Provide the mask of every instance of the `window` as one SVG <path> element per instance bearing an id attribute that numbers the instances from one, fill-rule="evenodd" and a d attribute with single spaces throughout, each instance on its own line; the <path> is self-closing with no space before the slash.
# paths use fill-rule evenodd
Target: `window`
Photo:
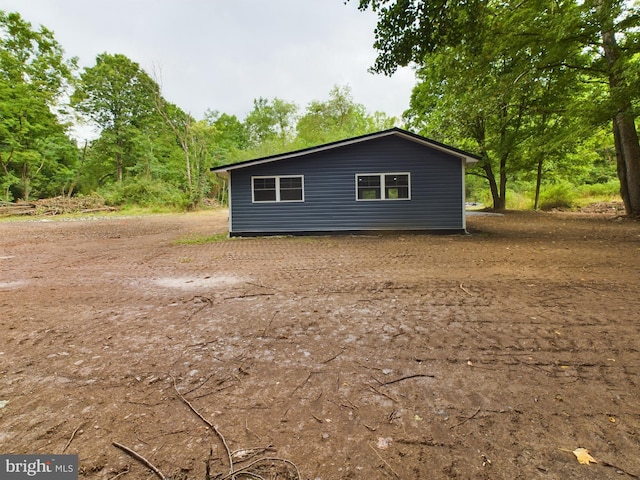
<path id="1" fill-rule="evenodd" d="M 357 175 L 358 200 L 372 200 L 381 198 L 381 175 Z"/>
<path id="2" fill-rule="evenodd" d="M 385 192 L 385 199 L 409 199 L 409 174 L 384 174 Z"/>
<path id="3" fill-rule="evenodd" d="M 408 173 L 385 173 L 381 174 L 356 174 L 357 194 L 357 200 L 405 200 L 410 199 L 410 181 Z"/>
<path id="4" fill-rule="evenodd" d="M 254 202 L 277 201 L 276 188 L 276 178 L 272 177 L 270 178 L 253 178 L 253 196 Z"/>
<path id="5" fill-rule="evenodd" d="M 303 176 L 273 176 L 271 177 L 252 177 L 252 184 L 253 202 L 299 202 L 304 201 L 303 188 Z"/>

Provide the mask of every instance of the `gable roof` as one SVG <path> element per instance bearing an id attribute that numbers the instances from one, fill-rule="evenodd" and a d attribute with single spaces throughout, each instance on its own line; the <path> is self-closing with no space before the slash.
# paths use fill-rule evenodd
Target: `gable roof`
<path id="1" fill-rule="evenodd" d="M 310 154 L 368 141 L 389 136 L 395 136 L 409 140 L 419 144 L 424 145 L 460 158 L 464 159 L 466 166 L 477 162 L 482 158 L 476 155 L 441 143 L 413 133 L 396 127 L 394 128 L 325 144 L 285 153 L 273 155 L 222 166 L 209 168 L 211 172 L 225 172 L 260 164 L 298 157 Z"/>

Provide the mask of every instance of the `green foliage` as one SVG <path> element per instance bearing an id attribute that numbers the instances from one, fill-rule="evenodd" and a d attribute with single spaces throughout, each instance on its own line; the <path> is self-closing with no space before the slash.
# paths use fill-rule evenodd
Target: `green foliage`
<path id="1" fill-rule="evenodd" d="M 411 120 L 423 121 L 419 115 L 427 116 L 426 124 L 440 128 L 446 135 L 474 139 L 483 158 L 482 162 L 496 206 L 504 206 L 507 180 L 514 172 L 544 171 L 549 160 L 559 168 L 580 143 L 589 139 L 593 127 L 608 123 L 617 137 L 615 145 L 622 196 L 628 213 L 640 216 L 640 144 L 634 125 L 640 102 L 640 4 L 623 0 L 598 1 L 586 0 L 507 2 L 486 2 L 482 0 L 359 0 L 360 9 L 370 8 L 378 14 L 375 45 L 379 52 L 373 71 L 390 74 L 400 65 L 417 64 L 424 88 L 414 95 Z M 454 121 L 448 126 L 447 111 Z"/>
<path id="2" fill-rule="evenodd" d="M 53 111 L 61 108 L 64 95 L 72 81 L 72 73 L 75 66 L 75 60 L 65 60 L 62 48 L 56 41 L 50 31 L 43 27 L 36 30 L 16 13 L 6 13 L 0 10 L 0 184 L 2 188 L 0 196 L 7 200 L 20 197 L 27 201 L 32 195 L 36 196 L 62 192 L 77 158 L 65 131 L 66 126 L 62 124 Z"/>
<path id="3" fill-rule="evenodd" d="M 571 209 L 576 203 L 578 196 L 574 186 L 568 182 L 564 181 L 565 182 L 560 182 L 544 187 L 541 191 L 539 206 L 541 210 L 564 209 Z"/>
<path id="4" fill-rule="evenodd" d="M 189 198 L 179 189 L 171 185 L 159 180 L 155 180 L 143 177 L 130 178 L 118 183 L 113 183 L 105 187 L 99 189 L 98 192 L 105 200 L 105 204 L 114 206 L 133 205 L 143 207 L 152 207 L 158 205 L 173 207 L 179 209 L 185 209 L 189 204 Z"/>
<path id="5" fill-rule="evenodd" d="M 244 122 L 250 146 L 255 148 L 267 142 L 278 143 L 282 147 L 291 141 L 294 130 L 295 122 L 295 117 L 298 107 L 293 103 L 287 102 L 278 98 L 274 98 L 271 102 L 264 98 L 254 99 L 254 109 L 249 113 Z"/>
<path id="6" fill-rule="evenodd" d="M 298 118 L 293 115 L 298 110 L 297 106 L 278 99 L 271 101 L 261 98 L 254 101 L 254 108 L 244 121 L 244 130 L 234 123 L 231 132 L 243 141 L 247 139 L 247 149 L 225 149 L 220 152 L 230 163 L 282 153 L 288 151 L 306 148 L 347 138 L 390 128 L 396 125 L 397 119 L 380 112 L 368 113 L 363 105 L 354 102 L 350 87 L 333 86 L 326 101 L 315 100 L 310 103 L 304 113 Z M 286 113 L 285 120 L 276 123 L 275 111 Z M 214 124 L 218 126 L 218 117 L 214 116 Z"/>
<path id="7" fill-rule="evenodd" d="M 73 106 L 101 128 L 101 141 L 104 154 L 113 159 L 116 181 L 122 182 L 126 168 L 133 166 L 137 163 L 137 158 L 134 154 L 136 137 L 152 129 L 157 122 L 154 100 L 158 87 L 152 79 L 137 64 L 121 54 L 112 55 L 104 53 L 97 56 L 95 66 L 86 68 L 81 76 L 81 80 L 72 96 Z"/>
<path id="8" fill-rule="evenodd" d="M 584 184 L 574 188 L 581 198 L 590 198 L 595 200 L 608 201 L 614 200 L 619 201 L 620 197 L 620 183 L 616 180 L 611 180 L 606 183 Z"/>
<path id="9" fill-rule="evenodd" d="M 616 196 L 617 157 L 608 123 L 614 111 L 636 111 L 640 103 L 640 14 L 627 2 L 531 1 L 514 6 L 510 2 L 398 0 L 360 0 L 360 8 L 372 8 L 380 15 L 375 44 L 381 53 L 373 70 L 390 74 L 397 66 L 415 62 L 418 81 L 405 116 L 409 128 L 434 139 L 480 154 L 483 159 L 467 176 L 467 199 L 502 207 L 531 207 L 537 180 L 542 186 L 542 207 L 576 205 L 576 196 Z M 68 137 L 60 115 L 74 81 L 75 60 L 64 60 L 64 52 L 47 28 L 34 29 L 17 14 L 0 13 L 0 196 L 6 200 L 74 193 L 102 192 L 110 204 L 197 208 L 207 195 L 223 202 L 227 191 L 224 179 L 208 174 L 209 167 L 304 148 L 394 127 L 398 121 L 355 102 L 349 86 L 334 86 L 327 98 L 312 101 L 303 109 L 286 100 L 257 98 L 245 119 L 209 110 L 201 121 L 163 99 L 158 85 L 138 64 L 123 55 L 103 53 L 96 58 L 96 65 L 84 69 L 71 97 L 74 108 L 100 127 L 100 135 L 82 154 Z M 606 30 L 615 32 L 613 44 L 603 45 Z M 619 49 L 617 61 L 607 56 L 616 45 Z"/>
<path id="10" fill-rule="evenodd" d="M 490 3 L 482 0 L 431 0 L 427 1 L 403 0 L 359 0 L 359 8 L 363 10 L 370 8 L 379 14 L 379 20 L 375 33 L 374 47 L 380 51 L 372 70 L 389 75 L 395 72 L 398 66 L 406 66 L 413 62 L 420 63 L 440 46 L 454 46 L 464 42 L 470 45 L 476 44 L 484 32 L 482 19 L 488 16 L 487 7 Z"/>
<path id="11" fill-rule="evenodd" d="M 379 130 L 391 128 L 395 125 L 396 119 L 379 112 L 370 115 L 363 104 L 354 103 L 351 88 L 347 86 L 340 87 L 336 85 L 330 92 L 327 101 L 312 101 L 308 107 L 305 114 L 299 119 L 296 127 L 297 131 L 296 144 L 301 148 L 326 143 L 369 133 Z"/>
<path id="12" fill-rule="evenodd" d="M 507 28 L 505 14 L 485 19 L 484 32 L 494 40 L 471 46 L 465 43 L 440 46 L 424 58 L 424 65 L 416 71 L 419 82 L 414 89 L 409 110 L 405 114 L 408 125 L 429 137 L 478 153 L 483 159 L 474 169 L 486 178 L 495 208 L 505 208 L 508 183 L 524 175 L 536 176 L 538 165 L 560 164 L 577 145 L 585 133 L 576 117 L 566 113 L 583 91 L 575 87 L 576 72 L 570 69 L 550 73 L 539 68 L 541 53 L 539 47 L 519 51 L 514 43 L 519 38 L 505 40 L 501 32 Z M 544 173 L 550 170 L 545 167 L 539 171 Z"/>
<path id="13" fill-rule="evenodd" d="M 209 110 L 205 114 L 205 120 L 214 127 L 214 135 L 213 140 L 216 146 L 216 151 L 213 157 L 213 166 L 221 165 L 232 162 L 238 155 L 239 152 L 245 150 L 249 147 L 249 133 L 245 124 L 239 120 L 236 116 Z"/>

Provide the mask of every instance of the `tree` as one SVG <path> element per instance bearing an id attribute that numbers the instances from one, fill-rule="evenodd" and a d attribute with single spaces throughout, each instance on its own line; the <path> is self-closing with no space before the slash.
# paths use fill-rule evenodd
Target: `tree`
<path id="1" fill-rule="evenodd" d="M 183 153 L 185 162 L 185 171 L 190 204 L 193 208 L 199 206 L 204 196 L 207 192 L 206 169 L 211 166 L 211 162 L 215 141 L 215 126 L 205 120 L 197 122 L 191 116 L 172 104 L 165 102 L 158 91 L 155 98 L 156 108 L 173 133 Z"/>
<path id="2" fill-rule="evenodd" d="M 37 186 L 37 193 L 61 193 L 76 160 L 74 148 L 66 134 L 66 126 L 61 124 L 54 112 L 59 106 L 72 81 L 72 74 L 76 60 L 65 60 L 63 48 L 56 42 L 52 32 L 43 27 L 35 31 L 29 22 L 24 21 L 19 14 L 0 12 L 0 181 L 4 198 L 9 201 L 16 194 L 28 200 Z M 49 181 L 42 179 L 45 173 Z"/>
<path id="3" fill-rule="evenodd" d="M 216 111 L 207 110 L 205 113 L 205 120 L 211 125 L 215 126 L 215 138 L 221 155 L 226 156 L 231 154 L 231 152 L 248 148 L 249 142 L 248 133 L 245 126 L 236 116 Z M 224 158 L 218 160 L 223 163 Z"/>
<path id="4" fill-rule="evenodd" d="M 142 131 L 145 125 L 155 113 L 154 96 L 159 87 L 141 68 L 137 63 L 120 54 L 113 55 L 104 53 L 97 56 L 95 66 L 86 68 L 82 74 L 80 83 L 72 96 L 73 104 L 78 111 L 86 115 L 100 127 L 105 153 L 112 157 L 115 164 L 115 179 L 122 183 L 125 167 L 134 165 L 136 160 L 133 154 L 135 139 Z"/>
<path id="5" fill-rule="evenodd" d="M 542 179 L 543 160 L 567 153 L 577 141 L 575 122 L 567 122 L 563 114 L 569 99 L 580 93 L 569 88 L 575 73 L 567 68 L 563 75 L 543 75 L 535 71 L 536 52 L 530 51 L 525 55 L 511 55 L 508 46 L 493 42 L 471 52 L 465 45 L 443 48 L 441 52 L 430 54 L 427 63 L 417 71 L 418 83 L 414 89 L 409 110 L 404 114 L 409 126 L 427 136 L 443 142 L 455 144 L 479 153 L 483 159 L 471 173 L 482 176 L 489 184 L 494 208 L 501 209 L 506 207 L 507 184 L 510 179 L 537 167 L 539 184 Z"/>
<path id="6" fill-rule="evenodd" d="M 481 52 L 484 45 L 497 43 L 511 46 L 510 50 L 515 55 L 532 51 L 541 52 L 536 58 L 535 71 L 551 73 L 560 67 L 581 72 L 575 83 L 607 81 L 607 101 L 599 106 L 613 126 L 621 194 L 628 214 L 640 216 L 640 146 L 635 126 L 636 114 L 634 108 L 640 98 L 638 80 L 640 44 L 639 39 L 640 16 L 638 6 L 624 0 L 562 0 L 555 2 L 532 0 L 525 2 L 490 2 L 485 0 L 359 0 L 359 9 L 374 9 L 379 15 L 375 45 L 380 53 L 372 70 L 390 75 L 399 66 L 414 62 L 423 66 L 437 53 L 443 53 L 447 48 L 465 46 L 472 52 Z"/>
<path id="7" fill-rule="evenodd" d="M 261 97 L 253 101 L 254 106 L 252 111 L 246 116 L 244 123 L 248 133 L 250 146 L 255 148 L 269 141 L 275 141 L 280 144 L 280 148 L 284 148 L 292 139 L 296 120 L 295 116 L 298 109 L 297 105 L 275 97 L 271 102 Z"/>
<path id="8" fill-rule="evenodd" d="M 395 118 L 390 118 L 378 111 L 372 116 L 368 114 L 364 105 L 354 102 L 350 87 L 346 86 L 342 87 L 335 85 L 330 92 L 328 100 L 323 102 L 318 100 L 312 101 L 307 108 L 305 113 L 297 122 L 297 143 L 301 146 L 312 146 L 368 133 L 392 127 L 395 123 Z"/>

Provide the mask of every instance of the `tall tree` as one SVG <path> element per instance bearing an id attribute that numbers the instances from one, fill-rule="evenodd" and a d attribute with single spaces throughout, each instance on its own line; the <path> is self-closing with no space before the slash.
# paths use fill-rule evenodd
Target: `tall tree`
<path id="1" fill-rule="evenodd" d="M 538 51 L 542 45 L 545 53 L 537 59 L 536 71 L 549 71 L 560 66 L 581 71 L 585 80 L 606 81 L 608 86 L 608 100 L 601 106 L 612 123 L 622 195 L 628 215 L 640 215 L 640 146 L 635 126 L 636 115 L 634 107 L 640 97 L 638 86 L 638 66 L 640 14 L 638 5 L 625 0 L 562 0 L 551 2 L 540 0 L 530 0 L 526 2 L 493 2 L 486 0 L 359 0 L 360 9 L 372 8 L 379 16 L 374 46 L 379 50 L 379 55 L 372 70 L 390 75 L 399 66 L 414 62 L 422 66 L 436 53 L 442 53 L 445 48 L 463 46 L 480 51 L 485 44 L 495 42 L 512 45 L 513 52 Z M 490 28 L 499 24 L 504 27 L 499 29 Z"/>
<path id="2" fill-rule="evenodd" d="M 305 113 L 299 120 L 297 124 L 297 141 L 303 146 L 316 145 L 368 133 L 374 131 L 393 127 L 396 118 L 390 118 L 378 111 L 373 116 L 369 115 L 364 105 L 355 103 L 350 86 L 336 86 L 330 92 L 328 100 L 324 101 L 314 100 L 308 106 Z"/>
<path id="3" fill-rule="evenodd" d="M 215 165 L 230 163 L 241 157 L 241 152 L 249 147 L 249 135 L 245 124 L 239 120 L 236 116 L 216 111 L 207 110 L 205 113 L 205 119 L 208 124 L 215 127 L 214 134 L 216 147 L 214 153 L 213 161 Z"/>
<path id="4" fill-rule="evenodd" d="M 81 81 L 73 95 L 72 99 L 76 109 L 87 116 L 100 127 L 103 142 L 115 164 L 115 177 L 118 182 L 122 182 L 125 168 L 136 163 L 133 154 L 135 137 L 142 131 L 145 124 L 155 112 L 154 95 L 158 87 L 148 74 L 142 70 L 140 66 L 122 54 L 110 54 L 104 53 L 97 56 L 95 66 L 86 68 L 81 75 Z"/>
<path id="5" fill-rule="evenodd" d="M 37 31 L 17 13 L 6 13 L 0 10 L 0 182 L 4 198 L 9 201 L 16 193 L 27 201 L 33 192 L 34 185 L 45 188 L 35 193 L 55 191 L 62 194 L 64 181 L 62 177 L 72 169 L 75 158 L 74 148 L 66 135 L 66 128 L 53 112 L 60 106 L 71 83 L 75 60 L 65 60 L 63 50 L 51 31 L 41 26 Z M 49 187 L 42 177 L 46 174 L 50 180 Z"/>
<path id="6" fill-rule="evenodd" d="M 426 64 L 417 71 L 418 83 L 414 89 L 409 110 L 404 114 L 409 126 L 432 138 L 461 146 L 479 153 L 483 159 L 472 172 L 488 180 L 494 208 L 505 209 L 508 180 L 537 166 L 542 179 L 542 162 L 561 150 L 551 146 L 562 140 L 565 151 L 576 142 L 576 136 L 562 119 L 568 99 L 579 93 L 569 88 L 576 73 L 569 69 L 552 76 L 536 72 L 535 63 L 539 52 L 530 50 L 524 54 L 514 55 L 509 46 L 494 42 L 470 49 L 465 45 L 447 47 L 429 55 Z M 575 122 L 570 126 L 575 129 Z"/>
<path id="7" fill-rule="evenodd" d="M 253 100 L 254 106 L 251 112 L 247 116 L 244 121 L 249 137 L 250 144 L 254 148 L 269 141 L 275 141 L 279 143 L 282 149 L 292 138 L 296 121 L 295 116 L 298 108 L 295 103 L 287 102 L 279 98 L 275 98 L 271 101 L 261 97 Z"/>
<path id="8" fill-rule="evenodd" d="M 216 130 L 214 125 L 205 120 L 197 121 L 189 114 L 184 112 L 176 106 L 165 101 L 157 90 L 155 100 L 157 110 L 173 134 L 183 153 L 185 164 L 185 171 L 190 204 L 194 208 L 198 207 L 207 191 L 206 171 L 212 164 L 212 158 L 215 145 Z"/>

